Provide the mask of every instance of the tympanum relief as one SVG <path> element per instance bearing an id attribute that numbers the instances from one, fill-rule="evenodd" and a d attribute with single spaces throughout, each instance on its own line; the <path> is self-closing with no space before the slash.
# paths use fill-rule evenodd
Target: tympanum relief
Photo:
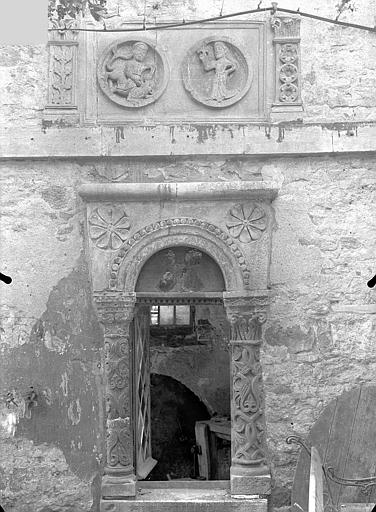
<path id="1" fill-rule="evenodd" d="M 158 50 L 150 43 L 144 41 L 128 40 L 111 45 L 103 54 L 98 67 L 98 82 L 104 94 L 110 99 L 121 106 L 135 108 L 142 107 L 156 101 L 164 91 L 168 80 L 168 67 L 167 62 Z"/>
<path id="2" fill-rule="evenodd" d="M 188 53 L 183 63 L 182 70 L 183 83 L 186 89 L 195 100 L 209 107 L 222 108 L 232 105 L 241 99 L 248 92 L 252 79 L 252 72 L 250 64 L 245 56 L 238 47 L 227 39 L 218 39 L 214 37 L 210 37 L 196 44 Z"/>

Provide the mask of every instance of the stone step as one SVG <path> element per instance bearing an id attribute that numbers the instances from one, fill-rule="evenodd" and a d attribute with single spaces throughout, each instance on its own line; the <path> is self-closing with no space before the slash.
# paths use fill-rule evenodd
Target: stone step
<path id="1" fill-rule="evenodd" d="M 187 488 L 177 489 L 156 489 L 147 488 L 139 490 L 136 499 L 118 500 L 101 500 L 100 512 L 267 512 L 268 508 L 268 500 L 254 496 L 237 498 L 231 497 L 227 489 L 191 489 Z"/>

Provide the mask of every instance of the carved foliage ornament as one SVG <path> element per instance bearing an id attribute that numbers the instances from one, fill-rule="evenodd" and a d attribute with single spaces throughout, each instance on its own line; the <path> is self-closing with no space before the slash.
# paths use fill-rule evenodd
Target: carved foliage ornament
<path id="1" fill-rule="evenodd" d="M 122 244 L 127 238 L 130 227 L 130 223 L 127 214 L 122 208 L 113 206 L 107 207 L 99 207 L 94 209 L 89 218 L 89 233 L 92 240 L 99 249 L 106 249 L 115 250 L 120 248 Z"/>
<path id="2" fill-rule="evenodd" d="M 183 63 L 182 70 L 183 83 L 186 89 L 195 100 L 209 107 L 220 108 L 230 106 L 237 102 L 247 93 L 252 81 L 252 69 L 250 64 L 239 47 L 226 38 L 209 37 L 203 40 L 190 49 Z"/>
<path id="3" fill-rule="evenodd" d="M 265 460 L 264 443 L 264 431 L 265 433 L 263 411 L 261 405 L 263 403 L 262 386 L 262 373 L 261 369 L 259 347 L 258 345 L 234 344 L 232 357 L 233 361 L 233 404 L 234 408 L 233 419 L 233 462 L 242 465 L 259 465 L 264 464 Z"/>
<path id="4" fill-rule="evenodd" d="M 126 418 L 112 420 L 108 420 L 107 431 L 107 462 L 110 467 L 121 466 L 130 466 L 132 459 L 131 453 L 133 444 L 129 417 Z"/>
<path id="5" fill-rule="evenodd" d="M 260 239 L 267 226 L 267 220 L 265 211 L 261 207 L 254 203 L 245 205 L 239 204 L 232 207 L 227 214 L 226 225 L 228 230 L 231 235 L 242 243 L 248 243 Z"/>
<path id="6" fill-rule="evenodd" d="M 50 84 L 51 90 L 50 103 L 53 105 L 60 105 L 65 106 L 73 104 L 73 72 L 75 47 L 70 45 L 55 45 L 50 47 L 51 55 L 50 59 L 51 79 Z"/>
<path id="7" fill-rule="evenodd" d="M 139 108 L 154 102 L 159 98 L 166 88 L 169 73 L 167 62 L 160 51 L 150 42 L 135 40 L 127 40 L 112 45 L 105 50 L 98 64 L 98 82 L 103 93 L 111 100 L 121 106 L 133 108 Z"/>
<path id="8" fill-rule="evenodd" d="M 259 312 L 254 314 L 248 315 L 235 312 L 230 313 L 229 317 L 231 328 L 231 339 L 236 340 L 261 341 L 262 335 L 262 325 L 266 320 L 266 314 L 263 312 Z"/>

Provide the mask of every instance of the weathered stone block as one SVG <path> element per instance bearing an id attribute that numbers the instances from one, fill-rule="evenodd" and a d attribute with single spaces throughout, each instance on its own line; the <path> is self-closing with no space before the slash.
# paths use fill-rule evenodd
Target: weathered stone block
<path id="1" fill-rule="evenodd" d="M 245 471 L 244 474 L 240 474 L 236 467 L 236 471 L 231 471 L 231 493 L 233 496 L 240 495 L 257 495 L 262 496 L 271 494 L 271 475 L 247 475 Z"/>

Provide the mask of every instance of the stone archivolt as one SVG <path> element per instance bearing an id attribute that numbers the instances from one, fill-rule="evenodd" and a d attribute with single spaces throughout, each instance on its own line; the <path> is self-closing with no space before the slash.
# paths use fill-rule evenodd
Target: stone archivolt
<path id="1" fill-rule="evenodd" d="M 232 42 L 228 38 L 220 37 L 209 37 L 199 42 L 190 49 L 182 65 L 182 75 L 184 86 L 193 99 L 206 106 L 217 108 L 227 107 L 237 102 L 247 93 L 252 81 L 252 68 L 244 53 Z"/>
<path id="2" fill-rule="evenodd" d="M 143 239 L 149 235 L 172 226 L 191 226 L 200 228 L 215 236 L 221 243 L 228 246 L 237 260 L 243 276 L 243 281 L 245 285 L 249 285 L 249 281 L 250 271 L 248 267 L 243 253 L 233 239 L 220 228 L 208 222 L 193 218 L 185 217 L 162 220 L 148 225 L 134 233 L 120 249 L 111 266 L 110 281 L 110 289 L 116 289 L 119 285 L 119 269 L 129 250 Z"/>
<path id="3" fill-rule="evenodd" d="M 167 61 L 151 42 L 136 40 L 126 40 L 112 45 L 105 50 L 99 62 L 97 71 L 98 81 L 103 93 L 110 99 L 122 107 L 138 108 L 155 102 L 165 90 L 169 77 L 169 73 Z"/>

